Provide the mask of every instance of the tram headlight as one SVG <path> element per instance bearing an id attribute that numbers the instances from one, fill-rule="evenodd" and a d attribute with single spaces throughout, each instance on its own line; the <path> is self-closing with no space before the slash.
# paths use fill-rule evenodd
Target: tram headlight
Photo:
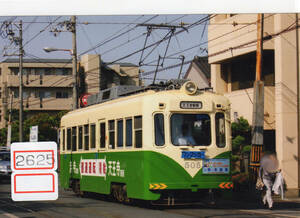
<path id="1" fill-rule="evenodd" d="M 196 93 L 197 89 L 197 87 L 195 83 L 190 81 L 186 82 L 184 85 L 184 89 L 187 94 L 192 95 Z"/>

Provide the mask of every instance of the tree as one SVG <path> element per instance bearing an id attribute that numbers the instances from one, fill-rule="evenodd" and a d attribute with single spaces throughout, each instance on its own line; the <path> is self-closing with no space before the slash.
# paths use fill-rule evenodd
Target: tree
<path id="1" fill-rule="evenodd" d="M 231 127 L 232 129 L 232 159 L 234 170 L 239 171 L 244 170 L 242 169 L 248 166 L 243 166 L 243 162 L 244 156 L 249 155 L 251 148 L 251 127 L 248 122 L 247 120 L 242 117 L 240 117 L 237 122 L 233 122 Z"/>

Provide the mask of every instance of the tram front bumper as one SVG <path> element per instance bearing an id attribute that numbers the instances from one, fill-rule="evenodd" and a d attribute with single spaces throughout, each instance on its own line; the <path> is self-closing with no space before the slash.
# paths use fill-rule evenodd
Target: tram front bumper
<path id="1" fill-rule="evenodd" d="M 233 187 L 233 183 L 231 182 L 226 181 L 224 182 L 205 182 L 197 184 L 183 183 L 150 183 L 149 186 L 149 190 L 153 191 L 164 190 L 189 190 L 196 191 L 200 189 L 232 189 Z"/>

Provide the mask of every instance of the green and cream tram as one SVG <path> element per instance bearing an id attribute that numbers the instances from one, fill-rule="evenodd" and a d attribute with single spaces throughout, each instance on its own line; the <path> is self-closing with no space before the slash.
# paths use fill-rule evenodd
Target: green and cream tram
<path id="1" fill-rule="evenodd" d="M 199 200 L 209 191 L 232 188 L 230 165 L 231 146 L 230 113 L 230 104 L 227 98 L 209 91 L 198 90 L 193 82 L 188 81 L 176 88 L 171 89 L 165 88 L 146 89 L 133 94 L 106 101 L 70 112 L 62 118 L 60 129 L 60 173 L 61 187 L 66 188 L 72 188 L 77 195 L 86 192 L 92 192 L 111 195 L 121 202 L 131 199 L 148 200 L 154 202 L 160 202 L 167 198 L 169 204 L 177 200 Z"/>

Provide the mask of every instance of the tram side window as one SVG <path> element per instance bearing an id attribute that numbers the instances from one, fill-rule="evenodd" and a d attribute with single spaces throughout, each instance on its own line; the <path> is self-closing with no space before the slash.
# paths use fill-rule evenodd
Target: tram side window
<path id="1" fill-rule="evenodd" d="M 100 123 L 100 148 L 105 148 L 105 141 L 106 137 L 105 128 L 105 123 L 103 122 L 104 123 Z"/>
<path id="2" fill-rule="evenodd" d="M 225 121 L 224 114 L 222 113 L 216 113 L 215 118 L 216 134 L 216 143 L 218 147 L 222 148 L 226 146 L 225 135 Z"/>
<path id="3" fill-rule="evenodd" d="M 162 114 L 155 114 L 154 116 L 154 120 L 155 136 L 155 144 L 158 146 L 163 146 L 165 144 L 165 140 L 164 125 L 164 115 Z"/>
<path id="4" fill-rule="evenodd" d="M 110 120 L 108 123 L 109 127 L 108 125 L 109 131 L 109 145 L 110 147 L 108 148 L 114 149 L 115 147 L 115 122 L 114 120 Z"/>
<path id="5" fill-rule="evenodd" d="M 132 147 L 132 119 L 126 119 L 126 147 Z"/>
<path id="6" fill-rule="evenodd" d="M 76 129 L 77 131 L 76 127 L 72 127 L 72 151 L 76 151 L 77 149 L 77 144 L 76 141 L 77 143 L 77 138 Z"/>
<path id="7" fill-rule="evenodd" d="M 134 123 L 135 143 L 135 147 L 138 148 L 142 148 L 142 116 L 138 116 L 134 117 Z"/>
<path id="8" fill-rule="evenodd" d="M 78 149 L 81 149 L 79 150 L 83 149 L 83 128 L 84 127 L 80 126 L 78 128 Z"/>
<path id="9" fill-rule="evenodd" d="M 89 150 L 89 125 L 87 124 L 88 125 L 84 125 L 84 146 L 85 150 Z"/>
<path id="10" fill-rule="evenodd" d="M 90 126 L 91 130 L 90 128 L 91 134 L 91 147 L 93 150 L 96 146 L 96 134 L 95 130 L 96 132 L 95 128 L 96 128 L 95 124 L 91 124 Z"/>
<path id="11" fill-rule="evenodd" d="M 62 151 L 66 150 L 65 149 L 65 129 L 63 129 L 62 132 L 62 142 L 61 140 L 62 146 Z"/>
<path id="12" fill-rule="evenodd" d="M 67 130 L 67 150 L 71 150 L 71 130 L 69 127 Z"/>
<path id="13" fill-rule="evenodd" d="M 117 147 L 121 148 L 122 146 L 123 148 L 123 120 L 118 120 L 117 123 Z"/>

